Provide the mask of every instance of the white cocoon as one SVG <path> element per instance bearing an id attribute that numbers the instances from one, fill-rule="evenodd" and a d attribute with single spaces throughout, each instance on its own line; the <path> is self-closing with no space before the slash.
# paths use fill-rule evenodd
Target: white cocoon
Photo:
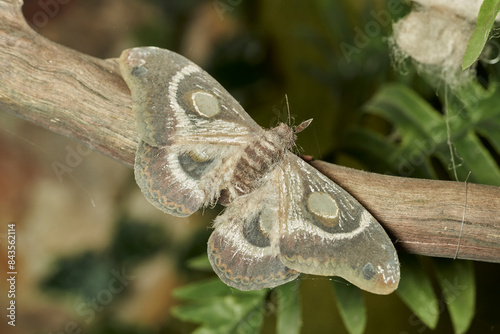
<path id="1" fill-rule="evenodd" d="M 394 24 L 394 38 L 396 43 L 400 50 L 420 63 L 430 65 L 440 65 L 446 67 L 455 67 L 459 69 L 466 48 L 474 26 L 469 22 L 451 13 L 447 13 L 437 8 L 427 8 L 422 11 L 414 11 Z"/>
<path id="2" fill-rule="evenodd" d="M 474 27 L 474 22 L 458 15 L 447 7 L 421 7 L 393 24 L 394 37 L 392 39 L 396 63 L 410 56 L 417 64 L 419 70 L 429 73 L 434 77 L 445 80 L 448 84 L 455 85 L 470 77 L 474 70 L 462 71 L 461 66 L 465 51 Z"/>

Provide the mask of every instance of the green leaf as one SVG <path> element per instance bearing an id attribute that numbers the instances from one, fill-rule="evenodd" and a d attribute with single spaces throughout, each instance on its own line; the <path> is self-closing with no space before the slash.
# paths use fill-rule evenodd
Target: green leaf
<path id="1" fill-rule="evenodd" d="M 462 68 L 464 70 L 473 64 L 479 57 L 487 41 L 495 19 L 500 10 L 500 0 L 484 0 L 481 6 L 476 23 L 476 25 L 469 42 L 466 50 L 462 64 Z"/>
<path id="2" fill-rule="evenodd" d="M 198 270 L 209 271 L 213 271 L 209 261 L 206 253 L 200 255 L 193 258 L 190 258 L 187 262 L 187 267 L 191 269 Z"/>
<path id="3" fill-rule="evenodd" d="M 215 297 L 221 297 L 231 293 L 232 292 L 231 288 L 226 285 L 218 278 L 211 279 L 184 286 L 178 288 L 173 292 L 173 296 L 181 300 L 190 301 L 199 301 L 202 299 L 209 299 Z M 241 291 L 238 290 L 234 290 L 236 293 Z"/>
<path id="4" fill-rule="evenodd" d="M 215 278 L 209 280 L 189 285 L 181 288 L 174 291 L 174 296 L 189 303 L 175 307 L 172 311 L 173 315 L 182 320 L 202 324 L 194 333 L 198 334 L 203 333 L 259 333 L 261 328 L 265 312 L 264 305 L 266 296 L 269 290 L 265 289 L 257 291 L 241 291 L 230 288 L 221 282 L 219 278 Z"/>
<path id="5" fill-rule="evenodd" d="M 373 132 L 367 129 L 359 130 L 348 137 L 348 151 L 358 150 L 358 156 L 365 160 L 365 154 L 360 153 L 370 151 L 370 155 L 378 151 L 379 157 L 383 163 L 375 163 L 379 168 L 384 164 L 391 166 L 392 172 L 398 175 L 425 178 L 437 178 L 431 163 L 427 156 L 435 150 L 435 141 L 442 142 L 443 138 L 433 138 L 438 129 L 444 126 L 439 114 L 424 100 L 404 85 L 393 84 L 384 86 L 366 105 L 366 110 L 370 113 L 380 116 L 395 124 L 399 140 L 396 144 L 391 138 L 379 137 L 375 144 L 382 149 L 368 146 L 368 141 L 362 144 L 352 138 L 358 136 L 360 131 Z M 386 173 L 387 169 L 379 171 Z"/>
<path id="6" fill-rule="evenodd" d="M 390 157 L 397 149 L 397 145 L 388 141 L 385 137 L 373 131 L 368 131 L 365 129 L 360 127 L 356 127 L 347 134 L 345 141 L 347 144 L 344 149 L 346 149 L 352 156 L 357 158 L 361 157 L 362 162 L 369 166 L 377 166 L 382 171 L 391 170 L 393 164 L 392 161 L 387 161 L 387 157 Z M 403 169 L 398 173 L 403 174 Z"/>
<path id="7" fill-rule="evenodd" d="M 422 320 L 430 329 L 435 329 L 439 318 L 439 308 L 436 296 L 432 288 L 431 282 L 425 273 L 417 257 L 413 255 L 401 254 L 400 252 L 399 257 L 401 264 L 401 278 L 397 292 L 400 297 L 416 316 Z"/>
<path id="8" fill-rule="evenodd" d="M 277 295 L 278 308 L 277 319 L 277 334 L 299 334 L 302 324 L 300 294 L 299 292 L 300 280 L 295 280 L 293 281 L 275 288 L 273 292 Z"/>
<path id="9" fill-rule="evenodd" d="M 475 285 L 474 267 L 472 261 L 444 259 L 434 259 L 437 278 L 442 290 L 443 298 L 447 305 L 452 323 L 456 334 L 465 333 L 469 327 L 475 314 L 475 300 L 476 292 Z"/>
<path id="10" fill-rule="evenodd" d="M 486 91 L 477 84 L 472 83 L 460 91 L 456 91 L 454 95 L 446 92 L 446 113 L 441 113 L 410 89 L 400 84 L 390 84 L 383 87 L 367 104 L 365 109 L 369 113 L 382 117 L 394 125 L 394 133 L 389 136 L 383 136 L 368 128 L 358 128 L 350 133 L 345 140 L 344 150 L 370 166 L 372 171 L 384 173 L 389 172 L 396 175 L 426 178 L 437 178 L 436 161 L 440 162 L 450 178 L 464 181 L 471 171 L 470 182 L 494 185 L 500 185 L 500 170 L 486 141 L 498 152 L 500 148 L 500 109 L 494 106 L 500 105 L 500 94 L 498 86 L 492 83 L 490 91 Z"/>
<path id="11" fill-rule="evenodd" d="M 348 282 L 340 278 L 336 277 L 332 282 L 333 287 L 336 295 L 336 301 L 340 314 L 347 329 L 350 334 L 360 334 L 364 332 L 366 325 L 366 310 L 364 302 L 364 298 L 360 289 Z"/>

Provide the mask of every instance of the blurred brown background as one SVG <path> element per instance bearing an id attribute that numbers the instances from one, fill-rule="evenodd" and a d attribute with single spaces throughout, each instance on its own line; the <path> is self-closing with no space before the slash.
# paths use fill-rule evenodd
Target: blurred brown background
<path id="1" fill-rule="evenodd" d="M 190 333 L 196 327 L 173 318 L 169 309 L 178 302 L 172 297 L 172 289 L 213 274 L 187 269 L 186 260 L 205 252 L 210 223 L 220 209 L 206 210 L 184 219 L 168 216 L 157 210 L 146 201 L 135 184 L 132 170 L 100 154 L 91 152 L 66 138 L 0 112 L 0 234 L 3 244 L 8 223 L 16 222 L 17 239 L 17 324 L 15 329 L 7 326 L 4 318 L 0 323 L 0 333 L 58 333 L 81 329 L 85 333 Z M 338 47 L 341 41 L 352 42 L 356 27 L 364 25 L 372 9 L 383 8 L 385 2 L 345 1 L 201 1 L 70 0 L 49 8 L 44 1 L 25 1 L 23 9 L 26 19 L 40 34 L 58 43 L 99 58 L 115 58 L 127 47 L 154 45 L 179 52 L 203 67 L 225 86 L 263 127 L 269 127 L 286 118 L 283 94 L 288 94 L 292 114 L 298 122 L 314 117 L 312 128 L 301 134 L 298 142 L 306 154 L 367 169 L 337 149 L 350 125 L 359 121 L 359 109 L 381 83 L 397 77 L 391 67 L 384 36 L 391 26 L 383 27 L 381 34 L 369 42 L 362 55 L 349 62 Z M 304 333 L 346 333 L 336 308 L 327 277 L 302 277 Z M 420 333 L 431 331 L 411 322 L 411 313 L 395 295 L 383 297 L 366 294 L 368 311 L 368 333 Z M 495 310 L 490 309 L 479 315 L 480 328 L 497 328 L 489 317 Z M 437 330 L 442 333 L 450 332 L 449 320 L 444 313 Z M 273 315 L 265 318 L 264 333 L 274 333 Z M 2 248 L 0 270 L 7 273 L 6 251 Z M 478 272 L 491 270 L 490 264 L 478 264 Z M 489 277 L 479 276 L 477 285 L 488 282 Z M 5 291 L 6 282 L 1 280 L 1 291 Z"/>

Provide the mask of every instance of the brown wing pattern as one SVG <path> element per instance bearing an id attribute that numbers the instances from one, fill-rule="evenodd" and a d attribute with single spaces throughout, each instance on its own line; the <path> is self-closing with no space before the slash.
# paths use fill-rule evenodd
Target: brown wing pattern
<path id="1" fill-rule="evenodd" d="M 167 213 L 178 216 L 188 216 L 203 206 L 212 204 L 228 181 L 225 177 L 234 166 L 238 151 L 256 136 L 262 135 L 264 130 L 256 124 L 231 95 L 206 72 L 185 58 L 171 51 L 152 47 L 125 50 L 120 57 L 121 72 L 131 90 L 134 110 L 141 140 L 136 154 L 135 169 L 136 180 L 145 196 L 153 205 Z"/>
<path id="2" fill-rule="evenodd" d="M 382 227 L 368 211 L 347 192 L 296 156 L 288 154 L 283 167 L 286 178 L 282 187 L 280 203 L 285 216 L 280 222 L 280 239 L 279 243 L 281 259 L 284 265 L 299 272 L 327 276 L 340 276 L 361 288 L 377 294 L 387 294 L 397 289 L 400 274 L 398 258 L 394 246 Z"/>
<path id="3" fill-rule="evenodd" d="M 225 283 L 240 290 L 255 290 L 265 288 L 270 288 L 281 285 L 298 277 L 299 273 L 284 266 L 279 257 L 278 240 L 278 224 L 279 218 L 277 208 L 277 189 L 270 184 L 247 195 L 239 197 L 227 207 L 226 211 L 215 220 L 215 229 L 208 242 L 208 253 L 210 262 L 214 270 Z"/>

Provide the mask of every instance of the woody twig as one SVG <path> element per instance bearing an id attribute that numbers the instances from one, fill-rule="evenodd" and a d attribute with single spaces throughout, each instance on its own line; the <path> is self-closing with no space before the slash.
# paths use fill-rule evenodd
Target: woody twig
<path id="1" fill-rule="evenodd" d="M 0 0 L 0 109 L 55 132 L 72 138 L 99 152 L 128 166 L 132 166 L 138 141 L 129 90 L 121 77 L 116 61 L 97 59 L 52 42 L 34 32 L 25 21 L 21 11 L 21 0 Z M 466 183 L 413 179 L 368 173 L 317 161 L 313 165 L 356 197 L 381 223 L 393 239 L 397 248 L 407 252 L 429 256 L 468 259 L 493 262 L 500 262 L 500 188 Z"/>

